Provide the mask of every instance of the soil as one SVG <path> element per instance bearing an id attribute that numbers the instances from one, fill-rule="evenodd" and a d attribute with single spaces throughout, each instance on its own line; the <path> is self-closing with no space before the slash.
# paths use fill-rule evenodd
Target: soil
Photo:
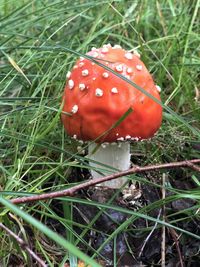
<path id="1" fill-rule="evenodd" d="M 148 221 L 142 218 L 138 218 L 130 223 L 126 228 L 119 232 L 115 238 L 102 247 L 96 260 L 103 266 L 110 267 L 114 266 L 113 251 L 116 251 L 116 267 L 122 267 L 156 266 L 177 267 L 200 267 L 200 241 L 194 237 L 188 235 L 175 230 L 170 227 L 164 228 L 155 222 Z M 199 204 L 191 199 L 178 199 L 167 204 L 163 207 L 156 208 L 143 213 L 156 218 L 163 219 L 163 215 L 167 223 L 173 223 L 175 226 L 200 236 L 200 217 L 193 215 L 199 211 L 198 207 L 190 210 L 190 212 L 183 211 Z M 161 189 L 153 186 L 136 183 L 115 197 L 112 203 L 116 206 L 125 208 L 136 212 L 161 199 L 162 195 Z M 130 215 L 111 209 L 107 209 L 97 218 L 92 226 L 93 230 L 89 230 L 84 237 L 85 241 L 93 248 L 97 250 L 109 236 L 125 222 L 130 219 Z M 168 183 L 174 188 L 181 190 L 192 190 L 196 188 L 189 174 L 184 170 L 179 169 L 178 171 L 172 170 L 168 172 Z M 115 194 L 115 190 L 97 187 L 79 191 L 76 197 L 84 199 L 91 200 L 100 203 L 108 203 Z M 73 211 L 74 221 L 82 225 L 87 226 L 99 212 L 99 207 L 83 204 L 75 203 Z M 66 236 L 66 230 L 60 222 L 49 218 L 45 223 L 49 227 L 58 232 L 61 236 Z M 50 240 L 45 239 L 48 248 L 58 261 L 56 262 L 61 262 L 63 258 L 62 252 L 57 247 L 50 244 Z M 90 175 L 86 170 L 74 169 L 71 177 L 78 177 L 78 180 L 88 179 Z M 55 199 L 51 202 L 51 207 L 59 216 L 63 216 L 63 208 L 61 202 Z M 150 174 L 141 174 L 142 177 L 158 183 L 163 174 L 158 172 L 152 173 Z M 20 264 L 21 260 L 17 255 L 12 255 L 9 266 L 25 266 Z M 90 256 L 94 253 L 80 242 L 79 247 L 82 251 Z M 75 226 L 74 230 L 81 236 L 82 230 L 79 228 Z M 172 196 L 172 192 L 166 191 L 166 196 Z M 165 229 L 165 242 L 161 237 Z M 162 253 L 162 247 L 165 243 L 165 251 Z"/>
<path id="2" fill-rule="evenodd" d="M 113 266 L 113 251 L 116 250 L 116 258 L 117 266 L 121 267 L 128 266 L 164 266 L 168 267 L 177 266 L 200 266 L 200 241 L 194 237 L 188 235 L 175 230 L 170 227 L 162 227 L 158 224 L 140 218 L 132 222 L 125 231 L 119 232 L 114 242 L 113 239 L 102 248 L 100 252 L 104 259 L 103 266 Z M 193 199 L 183 198 L 171 202 L 163 207 L 148 211 L 147 215 L 163 220 L 163 215 L 167 224 L 176 220 L 173 225 L 190 232 L 200 237 L 200 218 L 193 214 L 200 211 L 196 208 L 189 213 L 183 211 L 193 207 L 197 204 Z M 90 243 L 92 247 L 96 250 L 100 247 L 110 234 L 114 232 L 121 224 L 130 218 L 131 216 L 111 209 L 106 209 L 106 212 L 101 214 L 93 226 L 94 229 L 98 229 L 98 232 L 92 231 L 85 237 L 86 241 Z M 153 186 L 135 184 L 132 189 L 134 188 L 132 197 L 126 193 L 118 195 L 113 202 L 115 206 L 124 207 L 136 211 L 162 198 L 162 190 Z M 167 181 L 174 188 L 181 190 L 191 190 L 196 187 L 191 178 L 184 170 L 179 169 L 178 171 L 172 170 L 168 172 Z M 114 195 L 115 191 L 98 187 L 79 192 L 78 197 L 90 199 L 100 203 L 107 203 Z M 80 204 L 76 204 L 74 211 L 74 217 L 77 222 L 86 225 L 90 222 L 99 211 L 98 207 Z M 148 174 L 141 174 L 152 181 L 159 179 L 158 172 Z M 174 194 L 171 192 L 165 191 L 166 197 Z M 163 230 L 165 233 L 165 240 L 162 239 Z M 162 253 L 163 242 L 166 250 Z M 127 199 L 123 195 L 128 195 Z M 148 227 L 149 231 L 144 231 Z"/>

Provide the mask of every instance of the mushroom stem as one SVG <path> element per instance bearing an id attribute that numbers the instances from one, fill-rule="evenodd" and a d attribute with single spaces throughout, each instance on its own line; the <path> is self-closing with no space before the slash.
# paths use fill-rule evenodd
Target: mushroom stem
<path id="1" fill-rule="evenodd" d="M 94 153 L 95 147 L 96 149 L 97 144 L 93 143 L 89 145 L 89 154 L 88 158 L 97 162 L 97 163 L 91 162 L 90 160 L 90 166 L 99 170 L 99 173 L 94 170 L 91 170 L 91 172 L 93 179 L 100 178 L 98 177 L 106 176 L 112 169 L 110 168 L 114 168 L 113 172 L 122 171 L 129 169 L 130 165 L 130 145 L 127 141 L 123 143 L 110 143 L 102 144 Z M 120 178 L 106 182 L 100 184 L 100 186 L 108 187 L 109 188 L 116 189 L 121 187 L 126 183 L 127 179 L 127 178 L 124 177 L 120 177 Z M 98 162 L 106 165 L 107 166 L 103 166 L 99 165 Z"/>

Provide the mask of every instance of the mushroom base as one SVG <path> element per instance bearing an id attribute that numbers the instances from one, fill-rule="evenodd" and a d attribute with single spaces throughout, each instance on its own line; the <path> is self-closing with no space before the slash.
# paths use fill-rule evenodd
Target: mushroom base
<path id="1" fill-rule="evenodd" d="M 91 170 L 91 172 L 93 179 L 99 178 L 103 176 L 109 175 L 111 173 L 121 171 L 128 170 L 130 166 L 130 144 L 126 142 L 123 143 L 119 143 L 103 144 L 94 152 L 95 148 L 96 148 L 97 144 L 93 143 L 89 145 L 89 153 L 88 158 L 97 162 L 98 163 L 91 162 L 89 163 L 91 167 L 96 168 L 99 172 L 93 171 L 95 170 Z M 110 181 L 104 182 L 98 185 L 99 186 L 115 189 L 122 187 L 127 181 L 128 179 L 125 177 L 121 177 Z M 97 163 L 105 164 L 105 167 Z"/>

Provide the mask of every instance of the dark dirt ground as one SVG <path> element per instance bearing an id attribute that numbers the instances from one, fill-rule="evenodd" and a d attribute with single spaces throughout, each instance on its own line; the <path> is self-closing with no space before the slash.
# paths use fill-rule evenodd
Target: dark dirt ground
<path id="1" fill-rule="evenodd" d="M 117 266 L 121 267 L 130 266 L 136 267 L 139 266 L 161 266 L 162 228 L 154 222 L 150 222 L 144 219 L 140 218 L 131 223 L 126 230 L 118 234 L 114 245 L 113 240 L 104 246 L 100 253 L 105 258 L 99 262 L 104 266 L 113 266 L 113 251 L 115 246 L 117 257 Z M 171 228 L 165 227 L 165 267 L 182 266 L 193 267 L 200 266 L 200 241 L 188 235 L 178 232 Z M 106 239 L 108 235 L 112 233 L 120 224 L 129 219 L 130 216 L 111 209 L 109 209 L 98 218 L 93 226 L 94 229 L 98 229 L 98 232 L 93 231 L 89 231 L 85 239 L 94 249 L 98 249 Z M 120 195 L 113 201 L 114 205 L 127 208 L 136 211 L 162 198 L 162 194 L 161 190 L 153 186 L 147 185 L 140 185 L 136 183 L 134 191 L 133 198 L 124 200 L 123 195 Z M 184 212 L 170 217 L 170 221 L 179 220 L 174 225 L 200 236 L 200 219 L 194 218 L 193 213 L 189 216 Z M 191 180 L 186 171 L 181 169 L 176 170 L 172 170 L 168 172 L 169 181 L 172 186 L 177 189 L 192 190 L 196 185 Z M 91 221 L 99 211 L 98 207 L 81 204 L 75 204 L 74 213 L 74 217 L 75 221 L 84 225 Z M 76 196 L 85 199 L 90 199 L 102 203 L 107 203 L 114 194 L 113 190 L 104 190 L 97 188 L 92 188 L 82 191 Z M 167 216 L 192 207 L 197 203 L 191 199 L 179 199 L 166 205 L 164 211 L 167 223 L 168 221 Z M 163 212 L 162 208 L 148 211 L 148 215 L 162 220 Z M 142 174 L 143 178 L 153 179 L 158 178 L 158 172 L 148 174 Z M 88 251 L 84 247 L 80 248 L 89 255 L 92 253 Z M 144 230 L 147 226 L 153 228 L 145 232 Z M 80 176 L 89 176 L 88 172 Z M 166 191 L 166 196 L 173 194 Z M 78 170 L 76 177 L 81 175 Z M 76 229 L 77 233 L 80 233 L 80 229 Z"/>
<path id="2" fill-rule="evenodd" d="M 158 224 L 139 218 L 131 223 L 126 230 L 119 233 L 114 244 L 113 240 L 106 244 L 100 252 L 104 259 L 99 258 L 99 263 L 103 266 L 114 266 L 113 259 L 113 252 L 115 247 L 117 258 L 117 267 L 161 266 L 162 228 Z M 178 232 L 171 228 L 165 227 L 165 266 L 168 267 L 200 267 L 200 241 L 188 235 Z M 98 231 L 88 231 L 84 238 L 90 246 L 97 250 L 111 233 L 117 229 L 122 223 L 130 218 L 131 216 L 111 209 L 107 209 L 105 213 L 102 213 L 93 225 L 93 229 L 98 229 Z M 190 212 L 190 216 L 186 213 L 173 214 L 195 206 L 197 203 L 191 199 L 180 199 L 165 205 L 165 211 L 166 222 L 168 222 L 167 216 L 171 214 L 170 221 L 178 220 L 174 225 L 200 236 L 200 219 L 192 215 L 200 210 L 195 209 Z M 122 207 L 136 211 L 162 198 L 162 193 L 160 189 L 153 186 L 136 183 L 133 196 L 126 199 L 124 199 L 122 194 L 118 195 L 113 202 L 113 204 Z M 196 186 L 190 178 L 189 173 L 182 169 L 168 171 L 168 177 L 169 181 L 172 186 L 177 189 L 191 190 Z M 73 212 L 75 221 L 83 225 L 87 225 L 99 211 L 99 207 L 82 204 L 74 204 Z M 107 203 L 115 192 L 112 190 L 103 190 L 96 187 L 81 191 L 75 196 L 83 199 L 92 200 L 101 203 Z M 66 236 L 65 229 L 59 221 L 50 219 L 45 223 L 63 236 Z M 88 179 L 90 175 L 86 170 L 74 169 L 71 175 L 73 177 Z M 59 216 L 63 216 L 63 210 L 61 202 L 53 199 L 51 207 Z M 149 211 L 147 214 L 152 217 L 162 219 L 163 211 L 162 207 Z M 14 253 L 10 259 L 10 266 L 24 266 L 21 261 Z M 150 179 L 159 179 L 163 174 L 156 172 L 149 174 L 141 174 L 142 177 Z M 80 245 L 81 250 L 91 256 L 93 251 L 89 251 L 84 245 Z M 62 261 L 63 255 L 58 252 L 55 256 L 60 263 Z M 76 232 L 80 235 L 82 230 L 76 227 Z M 166 196 L 173 194 L 166 191 Z M 27 231 L 30 231 L 30 236 L 32 236 L 31 231 L 27 226 Z M 152 227 L 147 231 L 143 230 L 148 227 Z"/>

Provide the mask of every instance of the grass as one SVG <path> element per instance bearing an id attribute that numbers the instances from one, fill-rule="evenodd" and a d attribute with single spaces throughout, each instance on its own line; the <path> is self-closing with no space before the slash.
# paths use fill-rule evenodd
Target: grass
<path id="1" fill-rule="evenodd" d="M 73 176 L 84 178 L 84 170 L 89 168 L 83 156 L 77 154 L 77 143 L 73 141 L 65 134 L 60 121 L 60 105 L 67 72 L 73 66 L 78 54 L 85 54 L 92 46 L 101 47 L 104 43 L 120 44 L 127 50 L 136 48 L 141 52 L 143 60 L 159 85 L 162 89 L 161 96 L 164 107 L 163 124 L 157 135 L 153 140 L 132 145 L 133 161 L 142 165 L 186 159 L 199 158 L 200 130 L 199 61 L 199 20 L 198 16 L 200 1 L 173 0 L 131 1 L 127 0 L 83 1 L 54 1 L 0 0 L 0 147 L 0 186 L 2 193 L 1 222 L 32 244 L 33 249 L 51 266 L 62 266 L 68 261 L 75 267 L 79 257 L 94 266 L 98 266 L 93 260 L 106 259 L 102 252 L 103 245 L 95 249 L 83 239 L 92 231 L 100 231 L 95 225 L 99 215 L 112 208 L 132 216 L 105 237 L 104 244 L 109 244 L 110 239 L 115 242 L 120 233 L 142 234 L 151 232 L 153 223 L 158 222 L 157 228 L 164 226 L 174 228 L 182 236 L 183 240 L 189 236 L 195 240 L 200 240 L 197 232 L 183 228 L 192 220 L 199 220 L 200 195 L 198 173 L 190 170 L 180 170 L 176 172 L 167 172 L 169 181 L 167 185 L 174 194 L 166 199 L 170 203 L 178 199 L 192 199 L 195 204 L 187 209 L 167 214 L 167 223 L 152 215 L 151 210 L 162 208 L 163 200 L 156 201 L 142 208 L 137 212 L 116 206 L 111 199 L 107 205 L 98 204 L 99 212 L 92 221 L 85 225 L 75 221 L 73 217 L 73 206 L 77 203 L 84 205 L 98 205 L 95 202 L 78 198 L 61 198 L 59 204 L 54 200 L 15 207 L 6 200 L 12 196 L 46 192 L 62 189 L 80 180 L 71 181 Z M 14 260 L 31 266 L 31 259 L 5 232 L 1 231 L 0 262 L 1 266 L 9 266 Z M 183 183 L 189 180 L 193 184 L 192 188 L 180 190 L 174 182 L 178 178 Z M 146 228 L 136 229 L 131 226 L 139 218 L 144 218 L 148 224 Z M 155 180 L 150 176 L 150 181 L 155 187 L 160 185 L 162 174 L 156 174 Z M 142 186 L 149 183 L 145 177 L 134 176 Z M 62 233 L 52 226 L 61 223 Z M 113 262 L 117 261 L 115 245 Z M 89 257 L 84 256 L 80 250 Z"/>

